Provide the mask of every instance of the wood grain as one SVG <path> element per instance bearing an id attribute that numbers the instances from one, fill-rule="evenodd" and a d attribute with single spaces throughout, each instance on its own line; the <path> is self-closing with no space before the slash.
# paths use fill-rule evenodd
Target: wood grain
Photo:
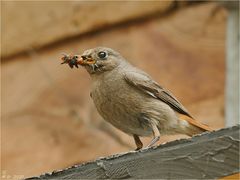
<path id="1" fill-rule="evenodd" d="M 140 179 L 138 178 L 147 179 L 151 178 L 176 179 L 214 179 L 230 175 L 239 172 L 239 126 L 235 126 L 230 128 L 224 129 L 210 133 L 206 133 L 192 138 L 193 139 L 175 141 L 153 148 L 125 153 L 99 159 L 95 161 L 77 165 L 67 169 L 42 175 L 38 177 L 34 177 L 29 179 L 107 179 L 123 178 Z"/>

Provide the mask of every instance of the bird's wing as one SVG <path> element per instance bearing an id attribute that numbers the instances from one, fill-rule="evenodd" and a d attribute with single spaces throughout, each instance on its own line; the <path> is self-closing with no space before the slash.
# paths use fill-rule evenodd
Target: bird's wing
<path id="1" fill-rule="evenodd" d="M 212 129 L 206 125 L 203 124 L 199 122 L 193 118 L 182 104 L 168 91 L 162 87 L 156 82 L 151 79 L 148 75 L 143 72 L 139 71 L 141 72 L 131 71 L 133 72 L 126 72 L 124 75 L 125 80 L 132 86 L 155 98 L 160 100 L 166 103 L 167 104 L 177 112 L 180 114 L 179 117 L 180 120 L 184 120 L 189 122 L 191 124 L 199 128 L 203 131 L 212 131 Z"/>
<path id="2" fill-rule="evenodd" d="M 166 103 L 167 104 L 176 111 L 181 114 L 183 114 L 187 116 L 192 118 L 192 116 L 191 116 L 183 105 L 168 91 L 162 87 L 156 82 L 151 79 L 148 75 L 141 72 L 138 72 L 132 71 L 130 72 L 126 72 L 124 75 L 125 80 L 131 85 L 149 95 Z"/>

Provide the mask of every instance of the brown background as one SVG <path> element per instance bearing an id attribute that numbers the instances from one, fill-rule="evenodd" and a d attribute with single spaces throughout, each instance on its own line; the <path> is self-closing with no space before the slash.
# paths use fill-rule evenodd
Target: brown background
<path id="1" fill-rule="evenodd" d="M 192 3 L 168 1 L 160 2 L 73 2 L 1 2 L 2 7 L 1 86 L 1 167 L 2 177 L 6 175 L 10 177 L 17 175 L 26 177 L 63 168 L 99 157 L 131 150 L 135 147 L 132 138 L 113 128 L 102 120 L 97 113 L 89 95 L 89 90 L 91 81 L 84 69 L 71 69 L 66 66 L 60 66 L 61 52 L 79 54 L 89 48 L 100 46 L 106 46 L 117 50 L 132 63 L 149 73 L 155 80 L 168 89 L 182 102 L 196 119 L 216 129 L 224 127 L 224 92 L 225 70 L 225 33 L 227 12 L 215 3 Z M 165 142 L 187 136 L 162 136 L 161 142 Z M 149 141 L 148 137 L 144 139 L 145 144 Z"/>

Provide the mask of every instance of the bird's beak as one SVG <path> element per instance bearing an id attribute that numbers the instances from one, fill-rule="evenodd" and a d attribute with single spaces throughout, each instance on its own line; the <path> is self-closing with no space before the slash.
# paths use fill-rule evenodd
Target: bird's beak
<path id="1" fill-rule="evenodd" d="M 96 62 L 93 58 L 88 56 L 83 56 L 82 54 L 80 62 L 81 65 L 89 65 L 97 63 Z"/>

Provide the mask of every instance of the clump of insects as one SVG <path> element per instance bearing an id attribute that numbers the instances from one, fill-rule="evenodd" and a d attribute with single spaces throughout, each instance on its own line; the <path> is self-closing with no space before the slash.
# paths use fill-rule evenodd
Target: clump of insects
<path id="1" fill-rule="evenodd" d="M 77 66 L 81 64 L 79 60 L 77 59 L 80 58 L 76 55 L 71 55 L 63 54 L 63 57 L 61 59 L 64 61 L 60 64 L 68 64 L 70 68 L 73 68 L 75 66 L 77 68 L 79 67 Z"/>
<path id="2" fill-rule="evenodd" d="M 68 64 L 70 68 L 74 68 L 74 67 L 78 68 L 78 65 L 86 66 L 90 66 L 91 67 L 93 71 L 100 70 L 101 66 L 97 65 L 95 60 L 90 57 L 74 55 L 71 55 L 63 54 L 63 57 L 61 59 L 63 62 L 60 64 Z"/>

